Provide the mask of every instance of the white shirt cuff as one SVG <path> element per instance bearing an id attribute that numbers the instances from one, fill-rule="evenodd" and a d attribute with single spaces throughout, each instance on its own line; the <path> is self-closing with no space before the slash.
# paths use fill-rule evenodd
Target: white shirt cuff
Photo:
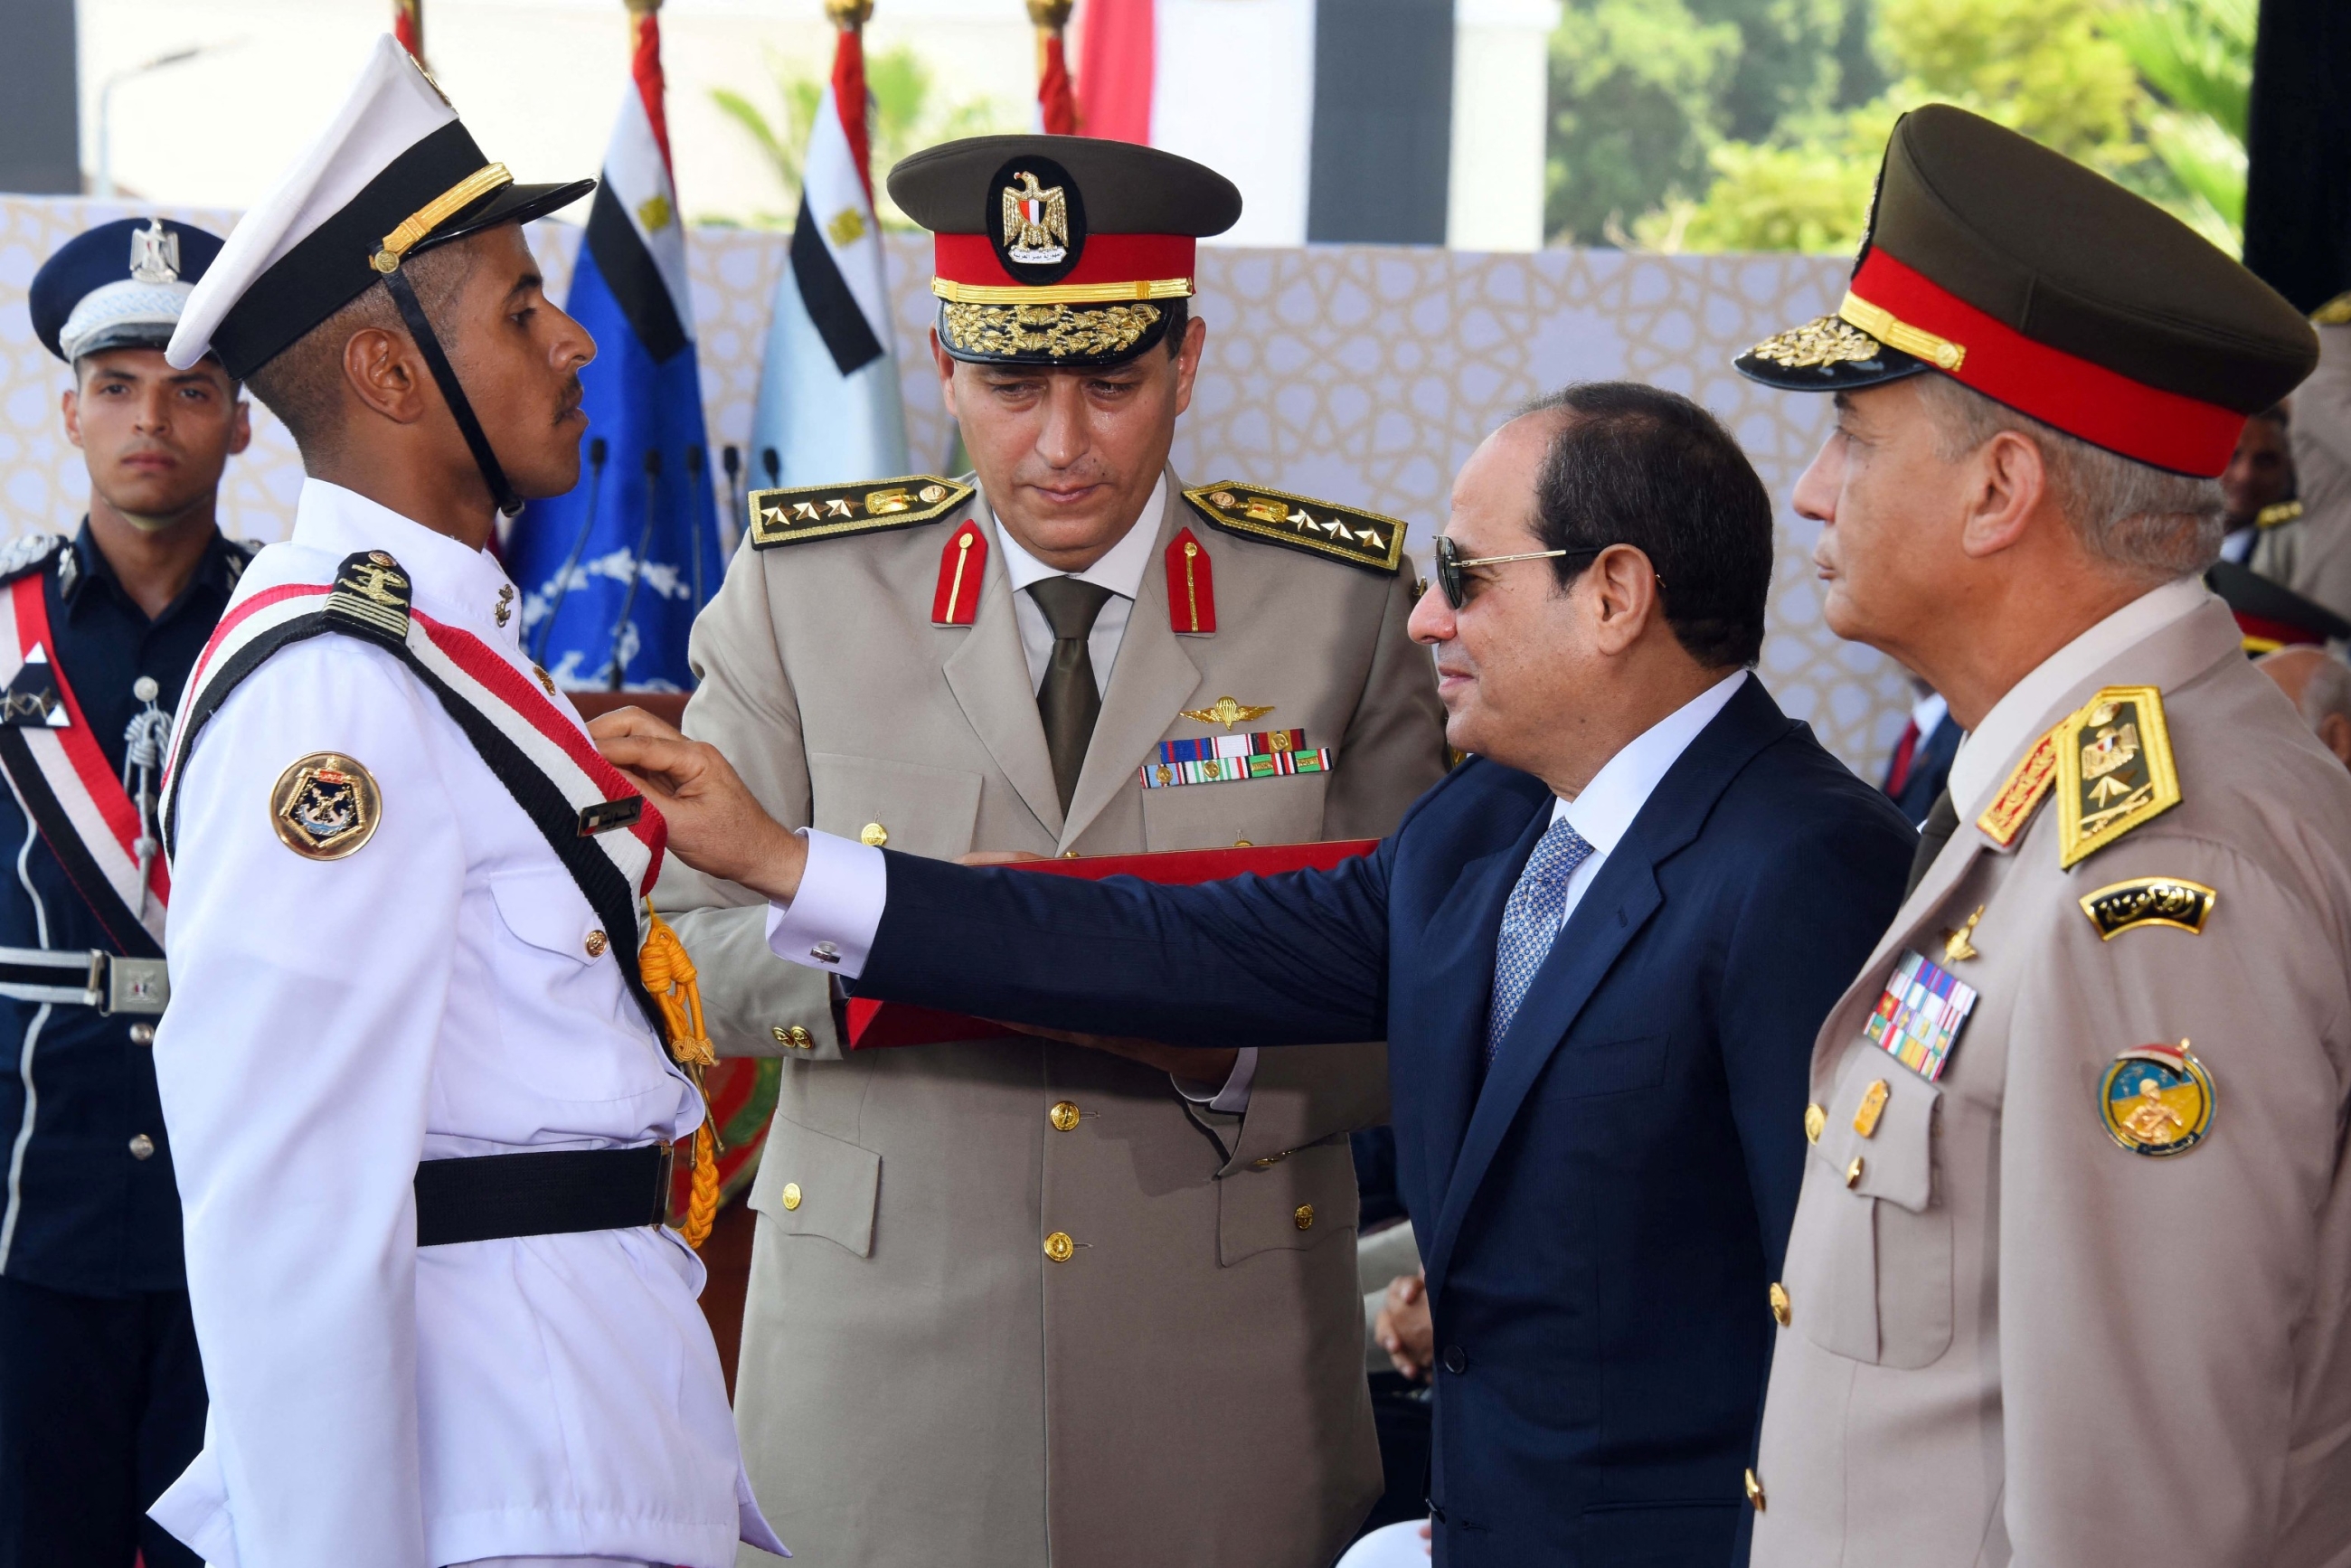
<path id="1" fill-rule="evenodd" d="M 1172 1077 L 1171 1081 L 1186 1100 L 1220 1113 L 1245 1114 L 1249 1106 L 1255 1071 L 1258 1064 L 1259 1048 L 1242 1048 L 1238 1051 L 1235 1063 L 1222 1087 L 1212 1091 L 1208 1085 Z"/>
<path id="2" fill-rule="evenodd" d="M 803 828 L 809 855 L 797 895 L 788 904 L 771 903 L 767 924 L 768 945 L 778 957 L 853 980 L 860 976 L 877 933 L 886 900 L 886 862 L 879 848 Z"/>

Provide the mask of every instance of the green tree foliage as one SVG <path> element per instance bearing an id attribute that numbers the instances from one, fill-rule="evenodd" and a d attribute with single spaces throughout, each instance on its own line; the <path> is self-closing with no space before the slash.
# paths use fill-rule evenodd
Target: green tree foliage
<path id="1" fill-rule="evenodd" d="M 916 151 L 950 140 L 1019 129 L 1019 120 L 993 99 L 982 98 L 946 102 L 938 98 L 931 70 L 909 45 L 869 54 L 866 59 L 867 88 L 872 103 L 871 144 L 878 215 L 886 230 L 914 227 L 888 198 L 881 178 L 897 161 Z M 771 54 L 768 62 L 778 112 L 772 116 L 744 95 L 726 89 L 713 89 L 711 99 L 758 146 L 783 187 L 786 198 L 780 209 L 705 217 L 710 221 L 759 227 L 790 228 L 798 207 L 808 141 L 825 83 L 825 75 L 810 66 L 791 64 Z"/>
<path id="2" fill-rule="evenodd" d="M 1884 141 L 1899 113 L 1926 101 L 1955 102 L 2014 128 L 2163 203 L 2233 250 L 2241 219 L 2244 120 L 2256 0 L 1657 0 L 1622 20 L 1604 14 L 1627 0 L 1574 0 L 1554 42 L 1550 222 L 1563 241 L 1625 243 L 1671 249 L 1850 250 L 1861 234 Z M 1630 113 L 1625 83 L 1649 84 L 1646 118 Z M 1680 31 L 1680 56 L 1657 49 L 1645 27 Z M 1737 41 L 1726 49 L 1721 28 L 1736 28 Z"/>

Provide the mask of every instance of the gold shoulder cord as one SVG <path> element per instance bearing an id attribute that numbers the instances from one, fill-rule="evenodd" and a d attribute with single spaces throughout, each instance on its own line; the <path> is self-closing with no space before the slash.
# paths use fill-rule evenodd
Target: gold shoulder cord
<path id="1" fill-rule="evenodd" d="M 662 1012 L 673 1060 L 684 1070 L 704 1100 L 705 1116 L 692 1138 L 689 1157 L 692 1186 L 682 1233 L 691 1248 L 699 1250 L 715 1223 L 719 1196 L 717 1156 L 721 1150 L 705 1082 L 705 1071 L 717 1060 L 706 1034 L 695 969 L 675 931 L 657 915 L 648 898 L 645 904 L 651 925 L 639 955 L 642 980 Z"/>

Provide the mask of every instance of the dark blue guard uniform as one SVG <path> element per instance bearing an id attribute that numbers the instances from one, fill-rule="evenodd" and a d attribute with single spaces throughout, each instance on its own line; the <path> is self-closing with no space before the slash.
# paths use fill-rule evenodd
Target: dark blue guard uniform
<path id="1" fill-rule="evenodd" d="M 35 729 L 62 736 L 54 721 L 68 690 L 83 730 L 82 813 L 108 787 L 121 791 L 134 721 L 150 709 L 141 678 L 155 683 L 150 732 L 163 726 L 250 553 L 215 534 L 185 590 L 152 622 L 120 585 L 85 523 L 76 538 L 23 536 L 0 551 L 0 597 L 12 610 L 37 585 L 47 662 L 24 662 L 0 708 L 0 1568 L 126 1568 L 141 1552 L 148 1568 L 193 1568 L 199 1560 L 142 1514 L 201 1448 L 206 1398 L 184 1288 L 180 1209 L 150 1050 L 157 1009 L 136 993 L 158 977 L 134 961 L 162 958 L 150 927 L 93 876 L 87 845 L 52 841 L 75 833 L 63 797 L 74 785 L 44 777 L 26 742 Z M 200 230 L 130 219 L 78 235 L 44 267 L 32 290 L 35 322 L 47 346 L 68 361 L 107 347 L 162 346 L 188 286 L 220 245 Z M 110 955 L 109 973 L 93 977 L 92 953 Z"/>

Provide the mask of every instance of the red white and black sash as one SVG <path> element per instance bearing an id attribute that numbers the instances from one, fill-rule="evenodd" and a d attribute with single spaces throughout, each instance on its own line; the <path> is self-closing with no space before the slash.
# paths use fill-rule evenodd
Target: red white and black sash
<path id="1" fill-rule="evenodd" d="M 564 863 L 613 941 L 612 951 L 658 1035 L 661 1017 L 643 988 L 635 941 L 638 902 L 659 876 L 666 824 L 631 782 L 598 753 L 574 714 L 483 639 L 412 609 L 406 574 L 382 551 L 347 557 L 333 583 L 290 583 L 258 590 L 230 607 L 195 665 L 175 723 L 158 816 L 166 856 L 177 852 L 177 788 L 188 757 L 208 721 L 238 685 L 280 648 L 328 632 L 354 636 L 389 650 L 434 695 Z"/>
<path id="2" fill-rule="evenodd" d="M 5 690 L 6 712 L 0 714 L 0 766 L 16 798 L 119 954 L 135 957 L 160 957 L 170 890 L 168 870 L 162 856 L 152 856 L 144 897 L 140 887 L 140 814 L 99 743 L 55 653 L 45 596 L 46 565 L 0 587 L 0 690 Z"/>

